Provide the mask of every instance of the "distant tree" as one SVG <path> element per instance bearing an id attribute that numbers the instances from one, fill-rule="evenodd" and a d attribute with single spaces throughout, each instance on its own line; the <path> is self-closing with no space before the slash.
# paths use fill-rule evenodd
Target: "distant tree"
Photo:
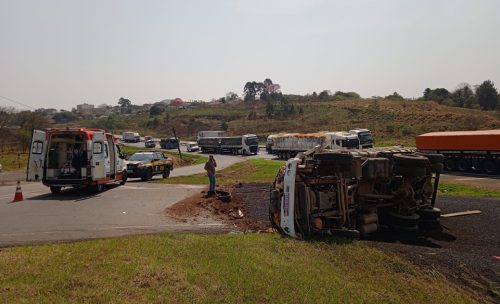
<path id="1" fill-rule="evenodd" d="M 493 82 L 489 80 L 486 80 L 476 88 L 476 97 L 478 102 L 482 109 L 487 110 L 493 110 L 497 107 L 498 103 L 498 94 L 497 90 L 494 86 Z"/>
<path id="2" fill-rule="evenodd" d="M 318 96 L 319 99 L 324 100 L 328 99 L 331 95 L 331 91 L 327 90 L 325 90 L 321 92 L 320 93 Z"/>
<path id="3" fill-rule="evenodd" d="M 303 114 L 304 112 L 303 107 L 299 107 L 299 114 Z"/>
<path id="4" fill-rule="evenodd" d="M 359 99 L 360 97 L 360 95 L 358 93 L 354 92 L 347 92 L 337 91 L 333 94 L 332 98 L 335 100 L 339 100 L 354 99 Z"/>
<path id="5" fill-rule="evenodd" d="M 0 129 L 1 129 L 8 126 L 13 119 L 14 113 L 14 108 L 8 107 L 0 107 Z"/>
<path id="6" fill-rule="evenodd" d="M 222 104 L 226 103 L 226 98 L 224 97 L 219 98 L 217 101 L 220 103 L 224 103 Z"/>
<path id="7" fill-rule="evenodd" d="M 267 101 L 265 110 L 266 114 L 266 117 L 270 118 L 274 116 L 275 112 L 275 108 L 272 102 L 271 101 Z"/>
<path id="8" fill-rule="evenodd" d="M 131 113 L 131 106 L 132 104 L 130 100 L 125 98 L 121 97 L 118 102 L 119 107 L 120 105 L 121 113 Z"/>
<path id="9" fill-rule="evenodd" d="M 456 106 L 460 107 L 464 107 L 471 108 L 475 98 L 474 93 L 471 88 L 469 84 L 465 83 L 463 83 L 458 85 L 454 92 L 451 94 L 451 98 Z"/>
<path id="10" fill-rule="evenodd" d="M 395 92 L 394 93 L 385 97 L 385 99 L 394 100 L 404 100 L 404 97 L 399 94 L 400 93 Z"/>
<path id="11" fill-rule="evenodd" d="M 429 100 L 430 99 L 430 95 L 432 91 L 430 88 L 426 88 L 424 91 L 423 95 L 423 99 L 425 100 Z"/>
<path id="12" fill-rule="evenodd" d="M 159 104 L 155 104 L 150 108 L 149 113 L 152 117 L 153 116 L 161 115 L 164 111 L 165 110 L 164 107 L 160 106 Z"/>
<path id="13" fill-rule="evenodd" d="M 74 121 L 78 119 L 77 115 L 71 112 L 67 111 L 60 111 L 52 116 L 52 119 L 57 123 L 62 123 Z"/>
<path id="14" fill-rule="evenodd" d="M 232 102 L 238 100 L 238 95 L 236 93 L 232 92 L 229 92 L 227 93 L 225 98 L 227 102 Z"/>
<path id="15" fill-rule="evenodd" d="M 433 89 L 426 88 L 423 95 L 423 99 L 426 100 L 431 100 L 439 102 L 437 103 L 441 103 L 444 101 L 451 98 L 451 94 L 447 89 L 443 88 L 438 88 L 431 90 Z"/>
<path id="16" fill-rule="evenodd" d="M 229 125 L 228 127 L 227 121 L 226 123 L 225 121 L 221 123 L 221 129 L 224 131 L 228 131 Z"/>
<path id="17" fill-rule="evenodd" d="M 313 99 L 317 99 L 318 95 L 314 90 L 311 96 Z"/>

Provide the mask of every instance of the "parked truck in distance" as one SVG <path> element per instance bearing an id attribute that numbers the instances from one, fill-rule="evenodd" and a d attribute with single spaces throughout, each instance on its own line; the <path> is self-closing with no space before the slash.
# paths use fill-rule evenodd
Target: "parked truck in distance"
<path id="1" fill-rule="evenodd" d="M 444 169 L 447 171 L 472 172 L 491 174 L 500 174 L 500 130 L 485 130 L 481 131 L 456 131 L 434 132 L 423 134 L 416 137 L 416 146 L 419 151 L 431 153 L 439 153 L 444 155 Z"/>
<path id="2" fill-rule="evenodd" d="M 179 140 L 174 137 L 170 137 L 172 138 L 165 138 L 160 140 L 160 147 L 163 149 L 177 149 L 179 146 Z"/>
<path id="3" fill-rule="evenodd" d="M 198 139 L 198 147 L 202 153 L 215 153 L 219 154 L 224 153 L 247 155 L 254 154 L 258 154 L 258 137 L 253 134 L 248 134 L 244 135 L 227 137 L 229 136 L 215 137 L 202 137 Z"/>
<path id="4" fill-rule="evenodd" d="M 299 152 L 303 152 L 311 149 L 317 146 L 333 149 L 346 148 L 354 149 L 359 147 L 359 140 L 357 135 L 352 134 L 345 132 L 319 132 L 317 133 L 293 133 L 272 135 L 272 153 L 283 159 L 287 159 L 293 157 Z"/>
<path id="5" fill-rule="evenodd" d="M 359 140 L 359 147 L 360 149 L 373 148 L 374 143 L 373 136 L 370 130 L 366 129 L 356 128 L 354 129 L 349 131 L 349 133 L 357 136 Z"/>
<path id="6" fill-rule="evenodd" d="M 139 133 L 135 132 L 123 132 L 122 135 L 122 139 L 124 142 L 131 143 L 135 143 L 140 142 L 140 137 Z"/>

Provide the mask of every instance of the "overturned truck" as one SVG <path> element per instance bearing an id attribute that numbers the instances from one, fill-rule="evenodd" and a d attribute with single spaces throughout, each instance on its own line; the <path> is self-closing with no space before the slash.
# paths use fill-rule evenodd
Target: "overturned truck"
<path id="1" fill-rule="evenodd" d="M 382 226 L 406 233 L 416 234 L 419 229 L 440 229 L 440 210 L 434 207 L 435 203 L 440 174 L 443 169 L 443 156 L 439 154 L 425 154 L 406 149 L 400 149 L 379 151 L 371 150 L 328 150 L 317 147 L 290 159 L 278 173 L 271 189 L 269 210 L 272 227 L 284 235 L 301 238 L 315 234 L 323 234 L 353 237 L 367 236 L 375 232 Z"/>

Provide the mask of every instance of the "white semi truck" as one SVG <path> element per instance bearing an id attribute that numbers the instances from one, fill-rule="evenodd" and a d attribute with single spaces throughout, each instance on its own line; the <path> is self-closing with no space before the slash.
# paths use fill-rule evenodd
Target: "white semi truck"
<path id="1" fill-rule="evenodd" d="M 258 154 L 258 137 L 253 134 L 245 134 L 247 135 L 229 137 L 225 136 L 219 137 L 202 137 L 198 139 L 198 145 L 200 150 L 204 153 L 226 153 L 247 155 L 254 154 Z"/>
<path id="2" fill-rule="evenodd" d="M 366 129 L 356 128 L 354 129 L 349 131 L 349 133 L 357 136 L 359 140 L 359 149 L 373 148 L 374 142 L 373 136 L 370 130 Z"/>
<path id="3" fill-rule="evenodd" d="M 325 148 L 335 149 L 344 148 L 359 148 L 359 140 L 357 135 L 352 134 L 345 132 L 319 132 L 317 133 L 298 133 L 280 134 L 272 135 L 272 153 L 283 159 L 287 159 L 293 157 L 299 152 L 303 152 L 319 146 Z"/>

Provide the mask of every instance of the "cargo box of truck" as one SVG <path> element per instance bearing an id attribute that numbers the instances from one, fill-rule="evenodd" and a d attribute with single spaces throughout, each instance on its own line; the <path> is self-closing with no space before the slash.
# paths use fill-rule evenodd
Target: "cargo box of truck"
<path id="1" fill-rule="evenodd" d="M 440 153 L 445 156 L 444 167 L 446 171 L 475 172 L 481 172 L 489 174 L 498 174 L 500 167 L 500 130 L 484 130 L 480 131 L 458 131 L 436 132 L 423 134 L 416 137 L 416 145 L 418 150 L 425 152 Z"/>

